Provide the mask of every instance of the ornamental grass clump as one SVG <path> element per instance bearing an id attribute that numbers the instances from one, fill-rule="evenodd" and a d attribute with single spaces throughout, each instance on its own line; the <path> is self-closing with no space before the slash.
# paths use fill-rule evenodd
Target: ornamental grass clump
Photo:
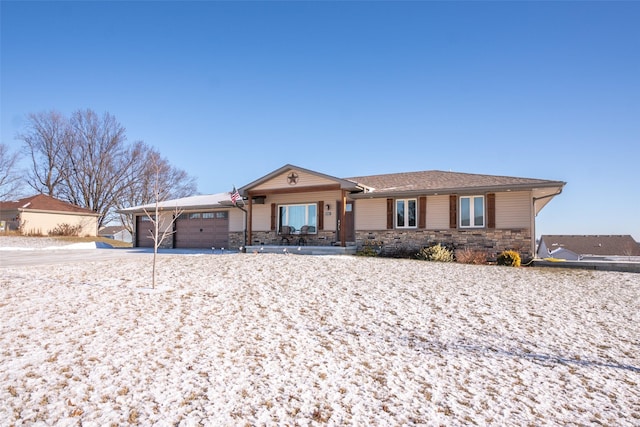
<path id="1" fill-rule="evenodd" d="M 515 267 L 519 267 L 521 264 L 521 258 L 518 252 L 511 250 L 505 250 L 498 256 L 497 261 L 498 265 Z"/>
<path id="2" fill-rule="evenodd" d="M 479 265 L 487 264 L 487 253 L 483 251 L 467 249 L 463 249 L 455 252 L 455 258 L 458 263 L 470 264 Z"/>
<path id="3" fill-rule="evenodd" d="M 435 245 L 430 247 L 422 248 L 418 254 L 417 253 L 417 258 L 422 260 L 442 262 L 453 262 L 454 260 L 453 252 L 440 244 Z"/>

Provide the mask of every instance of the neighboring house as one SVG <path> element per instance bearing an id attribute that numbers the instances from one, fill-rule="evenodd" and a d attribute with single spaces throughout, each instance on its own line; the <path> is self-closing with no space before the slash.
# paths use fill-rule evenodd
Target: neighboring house
<path id="1" fill-rule="evenodd" d="M 66 226 L 79 228 L 78 236 L 96 236 L 99 214 L 92 211 L 43 194 L 40 194 L 14 201 L 8 201 L 0 202 L 0 220 L 5 221 L 9 230 L 19 230 L 26 235 L 51 235 L 55 230 Z"/>
<path id="2" fill-rule="evenodd" d="M 132 235 L 124 226 L 120 225 L 121 226 L 110 226 L 104 227 L 98 231 L 98 236 L 106 238 L 116 240 L 128 243 L 132 243 Z"/>
<path id="3" fill-rule="evenodd" d="M 640 245 L 635 241 L 631 235 L 543 235 L 540 240 L 537 254 L 539 258 L 553 258 L 569 260 L 588 260 L 627 257 L 640 257 Z"/>
<path id="4" fill-rule="evenodd" d="M 535 251 L 535 216 L 555 196 L 561 193 L 566 182 L 535 179 L 436 171 L 411 172 L 348 178 L 339 178 L 288 164 L 238 189 L 245 199 L 242 209 L 233 208 L 228 192 L 211 196 L 217 203 L 194 204 L 188 205 L 181 199 L 164 203 L 163 209 L 183 211 L 174 229 L 173 247 L 206 247 L 203 242 L 216 242 L 209 234 L 217 232 L 221 243 L 208 245 L 238 248 L 242 246 L 287 244 L 292 242 L 320 246 L 352 246 L 360 249 L 365 246 L 377 246 L 385 254 L 405 253 L 438 243 L 457 249 L 469 249 L 487 252 L 491 259 L 505 249 L 518 250 L 524 258 L 532 258 Z M 141 206 L 121 211 L 134 214 L 136 229 L 145 228 Z M 220 227 L 213 229 L 203 226 L 205 214 L 210 222 L 219 217 Z M 149 245 L 138 230 L 136 246 Z M 226 240 L 221 238 L 226 231 Z"/>

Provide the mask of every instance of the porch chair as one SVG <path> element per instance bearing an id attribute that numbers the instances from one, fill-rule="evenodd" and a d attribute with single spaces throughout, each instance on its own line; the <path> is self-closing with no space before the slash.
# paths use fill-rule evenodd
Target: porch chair
<path id="1" fill-rule="evenodd" d="M 306 245 L 309 234 L 314 233 L 315 231 L 315 226 L 313 226 L 305 225 L 301 227 L 299 234 L 298 244 L 301 245 Z"/>
<path id="2" fill-rule="evenodd" d="M 284 246 L 286 241 L 286 245 L 289 245 L 294 236 L 293 235 L 294 231 L 295 233 L 295 228 L 291 226 L 281 226 L 280 231 L 280 238 L 281 236 L 280 244 Z"/>

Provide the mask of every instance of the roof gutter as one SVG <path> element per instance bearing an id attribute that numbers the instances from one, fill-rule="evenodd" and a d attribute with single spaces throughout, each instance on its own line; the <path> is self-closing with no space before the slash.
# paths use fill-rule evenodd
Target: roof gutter
<path id="1" fill-rule="evenodd" d="M 370 192 L 351 194 L 350 197 L 354 199 L 381 198 L 386 197 L 395 197 L 423 195 L 438 195 L 461 194 L 474 194 L 488 192 L 504 192 L 526 190 L 533 190 L 539 188 L 549 188 L 560 187 L 561 193 L 564 182 L 553 182 L 551 183 L 545 183 L 541 185 L 522 184 L 491 186 L 469 187 L 456 187 L 433 189 L 424 189 L 397 191 L 382 191 L 378 192 L 374 191 Z M 540 197 L 540 198 L 551 197 L 560 193 L 549 196 Z"/>
<path id="2" fill-rule="evenodd" d="M 94 216 L 99 218 L 100 214 L 99 213 L 92 211 L 80 212 L 82 211 L 62 211 L 56 210 L 38 209 L 26 208 L 22 207 L 17 209 L 18 212 L 37 213 L 55 214 L 66 215 Z"/>
<path id="3" fill-rule="evenodd" d="M 562 186 L 559 191 L 555 193 L 539 197 L 534 197 L 533 199 L 534 205 L 537 200 L 540 200 L 554 197 L 562 193 L 563 189 L 562 188 Z"/>

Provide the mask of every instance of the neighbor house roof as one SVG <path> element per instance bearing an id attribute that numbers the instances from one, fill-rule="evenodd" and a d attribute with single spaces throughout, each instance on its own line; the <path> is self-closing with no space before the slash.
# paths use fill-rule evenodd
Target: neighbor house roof
<path id="1" fill-rule="evenodd" d="M 122 231 L 124 231 L 127 229 L 123 226 L 121 225 L 119 226 L 109 226 L 101 228 L 98 232 L 99 235 L 111 235 L 116 234 Z"/>
<path id="2" fill-rule="evenodd" d="M 43 194 L 36 195 L 20 199 L 16 201 L 8 201 L 0 202 L 0 210 L 14 210 L 23 211 L 28 210 L 37 211 L 60 212 L 64 212 L 95 215 L 98 216 L 99 214 L 93 211 Z"/>
<path id="3" fill-rule="evenodd" d="M 346 178 L 348 180 L 364 186 L 368 188 L 368 193 L 375 193 L 379 195 L 418 194 L 445 194 L 459 192 L 482 191 L 515 190 L 545 188 L 560 189 L 567 183 L 560 181 L 554 181 L 538 179 L 502 176 L 430 170 L 426 171 L 396 173 Z"/>
<path id="4" fill-rule="evenodd" d="M 579 255 L 622 256 L 640 256 L 640 245 L 635 241 L 631 235 L 542 235 L 541 240 L 546 246 L 548 250 L 553 251 L 560 248 L 565 248 Z"/>
<path id="5" fill-rule="evenodd" d="M 229 192 L 227 192 L 213 194 L 192 196 L 164 201 L 159 202 L 158 205 L 159 209 L 164 211 L 169 210 L 205 209 L 227 207 L 232 206 L 231 198 Z M 155 203 L 143 205 L 117 210 L 121 213 L 133 213 L 150 212 L 155 209 Z"/>

